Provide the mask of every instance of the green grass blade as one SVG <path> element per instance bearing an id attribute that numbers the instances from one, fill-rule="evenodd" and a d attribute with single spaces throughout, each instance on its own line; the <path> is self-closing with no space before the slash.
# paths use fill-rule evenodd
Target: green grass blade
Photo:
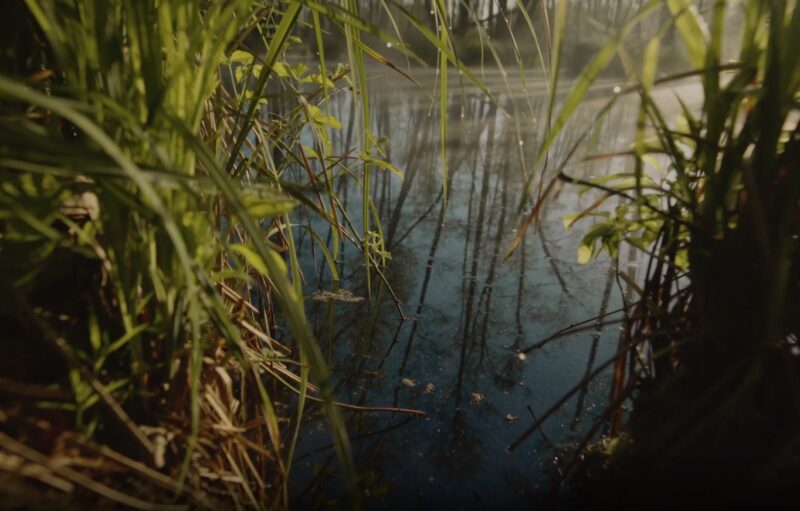
<path id="1" fill-rule="evenodd" d="M 702 69 L 706 63 L 708 48 L 708 34 L 704 22 L 697 11 L 695 4 L 695 0 L 665 0 L 670 11 L 675 18 L 675 24 L 683 42 L 692 65 L 696 69 Z"/>
<path id="2" fill-rule="evenodd" d="M 297 293 L 295 285 L 288 277 L 285 263 L 265 242 L 260 228 L 248 213 L 240 191 L 226 171 L 218 165 L 212 154 L 196 140 L 191 139 L 193 148 L 201 164 L 219 189 L 249 237 L 252 247 L 262 260 L 275 286 L 277 297 L 282 306 L 293 333 L 308 360 L 311 378 L 319 387 L 323 408 L 348 487 L 352 495 L 357 496 L 356 472 L 346 428 L 340 412 L 335 405 L 335 396 L 330 374 L 324 356 L 311 331 L 306 318 L 303 297 Z"/>
<path id="3" fill-rule="evenodd" d="M 256 115 L 260 107 L 255 98 L 261 97 L 272 72 L 273 67 L 296 21 L 302 5 L 298 3 L 291 3 L 284 12 L 273 36 L 266 55 L 263 60 L 264 64 L 259 80 L 253 90 L 254 100 L 249 102 L 246 113 L 241 121 L 239 133 L 232 147 L 226 168 L 229 173 L 233 170 L 235 163 L 238 159 L 245 141 L 249 135 Z"/>
<path id="4" fill-rule="evenodd" d="M 634 28 L 638 24 L 660 4 L 661 0 L 650 0 L 632 19 L 628 21 L 612 39 L 605 45 L 585 68 L 568 94 L 564 101 L 561 109 L 547 136 L 539 149 L 536 162 L 537 166 L 542 163 L 551 146 L 581 104 L 587 93 L 600 74 L 610 63 L 614 55 L 624 40 Z M 518 208 L 518 214 L 520 214 L 531 195 L 532 186 L 536 175 L 531 173 L 526 183 L 524 192 Z M 556 92 L 553 88 L 551 92 L 551 97 L 555 96 Z M 557 86 L 557 80 L 553 79 L 553 87 Z M 559 72 L 556 70 L 551 70 L 551 74 Z"/>
<path id="5" fill-rule="evenodd" d="M 448 111 L 447 107 L 448 93 L 448 54 L 440 50 L 439 53 L 438 72 L 440 84 L 440 102 L 439 106 L 440 110 L 440 152 L 442 171 L 443 193 L 443 201 L 446 206 L 448 199 L 448 180 L 447 157 L 447 117 Z M 443 0 L 436 0 L 436 8 L 438 23 L 439 41 L 441 48 L 447 48 L 450 46 L 449 41 L 449 29 L 447 17 L 447 11 Z"/>

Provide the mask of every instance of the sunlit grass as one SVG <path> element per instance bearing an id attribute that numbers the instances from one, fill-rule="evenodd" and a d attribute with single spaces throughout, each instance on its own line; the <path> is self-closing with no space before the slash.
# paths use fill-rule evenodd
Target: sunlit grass
<path id="1" fill-rule="evenodd" d="M 363 251 L 367 280 L 386 260 L 382 229 L 370 193 L 370 175 L 374 170 L 400 172 L 382 157 L 371 129 L 364 54 L 386 65 L 387 60 L 360 39 L 365 30 L 405 50 L 401 42 L 359 17 L 357 3 L 277 1 L 256 2 L 29 0 L 23 10 L 41 29 L 42 45 L 15 56 L 22 63 L 41 63 L 20 76 L 0 76 L 0 94 L 3 98 L 0 210 L 3 305 L 7 311 L 19 310 L 72 347 L 63 374 L 50 374 L 48 383 L 69 383 L 77 427 L 90 437 L 108 443 L 113 420 L 121 421 L 147 455 L 146 463 L 165 470 L 194 495 L 202 474 L 224 471 L 241 478 L 228 497 L 257 507 L 288 507 L 288 478 L 309 398 L 323 410 L 350 493 L 358 502 L 358 477 L 326 360 L 306 320 L 292 211 L 298 204 L 330 223 L 334 234 L 332 252 L 315 232 L 334 277 L 341 236 Z M 352 83 L 362 116 L 356 162 L 334 153 L 329 131 L 342 128 L 327 106 L 332 92 Z M 310 11 L 319 56 L 317 72 L 288 63 L 285 53 L 293 43 L 292 35 L 304 10 Z M 91 268 L 92 280 L 78 289 L 52 289 L 52 299 L 40 299 L 53 267 L 62 251 Z M 363 206 L 361 232 L 356 232 L 335 192 L 337 175 L 350 175 L 359 167 Z M 323 46 L 322 17 L 348 40 L 349 66 L 329 69 Z M 77 184 L 88 190 L 82 197 L 96 206 L 80 219 L 64 208 Z M 250 303 L 256 295 L 281 307 L 261 311 Z M 456 62 L 447 40 L 436 37 L 444 60 Z M 292 336 L 279 341 L 271 336 L 277 325 L 286 323 Z M 171 424 L 154 438 L 142 432 L 166 421 Z M 285 415 L 292 391 L 300 393 L 293 415 Z M 300 143 L 302 132 L 312 130 L 314 148 Z M 257 33 L 263 54 L 244 45 Z M 297 169 L 308 175 L 308 183 L 297 183 Z M 172 439 L 166 449 L 154 445 L 168 436 Z M 207 448 L 213 442 L 222 442 L 219 451 Z M 247 447 L 260 438 L 264 448 Z M 232 436 L 219 440 L 222 427 Z M 21 337 L 14 349 L 26 350 Z M 73 295 L 85 296 L 77 307 Z M 127 451 L 126 441 L 113 445 Z M 78 328 L 62 328 L 63 320 Z"/>

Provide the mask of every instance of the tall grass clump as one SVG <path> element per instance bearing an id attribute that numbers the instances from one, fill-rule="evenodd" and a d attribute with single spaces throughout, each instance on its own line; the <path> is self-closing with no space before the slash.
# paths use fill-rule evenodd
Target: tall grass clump
<path id="1" fill-rule="evenodd" d="M 358 34 L 368 32 L 404 51 L 401 42 L 358 17 L 356 3 L 232 0 L 10 0 L 0 7 L 0 320 L 3 356 L 0 365 L 0 448 L 23 466 L 40 466 L 43 481 L 60 490 L 78 488 L 139 509 L 182 508 L 174 504 L 151 504 L 179 499 L 197 507 L 289 507 L 288 479 L 304 413 L 313 405 L 325 418 L 339 458 L 342 476 L 357 504 L 358 480 L 325 358 L 306 321 L 298 256 L 293 237 L 293 210 L 301 206 L 331 225 L 333 254 L 323 247 L 335 280 L 339 241 L 346 238 L 364 253 L 367 274 L 381 266 L 381 231 L 369 193 L 369 168 L 397 171 L 371 144 L 378 138 L 370 131 L 363 52 L 384 65 L 388 61 L 363 43 Z M 361 146 L 334 155 L 330 132 L 342 125 L 326 109 L 329 95 L 348 91 L 358 96 L 363 116 Z M 363 233 L 354 227 L 334 190 L 342 175 L 355 179 L 364 189 Z M 290 64 L 287 51 L 299 41 L 292 34 L 300 19 L 314 33 L 319 52 L 319 68 Z M 323 38 L 345 35 L 352 65 L 333 68 L 325 62 Z M 443 46 L 444 66 L 453 54 Z"/>
<path id="2" fill-rule="evenodd" d="M 539 162 L 585 96 L 587 88 L 616 53 L 629 63 L 630 82 L 614 100 L 636 94 L 640 105 L 630 149 L 615 155 L 631 158 L 629 169 L 594 180 L 580 180 L 562 167 L 541 175 L 540 197 L 546 196 L 557 180 L 578 185 L 599 194 L 592 207 L 569 220 L 596 219 L 580 246 L 579 259 L 586 260 L 605 250 L 616 260 L 620 285 L 638 296 L 627 302 L 618 353 L 605 367 L 612 368 L 611 403 L 589 435 L 605 430 L 613 436 L 611 455 L 596 466 L 585 462 L 580 471 L 591 498 L 606 504 L 629 504 L 639 497 L 676 499 L 686 497 L 717 505 L 774 504 L 791 495 L 800 469 L 800 347 L 797 340 L 800 333 L 800 102 L 800 9 L 795 1 L 755 0 L 705 2 L 702 12 L 692 0 L 648 1 L 631 21 L 587 66 L 555 116 L 548 142 L 542 147 Z M 624 47 L 625 36 L 634 25 L 658 12 L 670 14 L 657 35 L 648 42 L 637 61 Z M 658 62 L 666 34 L 674 30 L 691 66 L 677 76 L 658 76 Z M 678 97 L 682 113 L 674 119 L 663 111 L 663 95 L 677 80 L 692 84 L 702 99 L 701 107 L 693 110 Z M 621 258 L 623 244 L 645 256 L 638 275 L 631 275 Z M 723 58 L 723 46 L 732 39 L 739 47 L 733 60 Z M 632 402 L 633 412 L 624 415 L 623 404 Z M 742 24 L 729 24 L 734 14 Z M 611 199 L 613 208 L 599 207 Z M 538 190 L 531 181 L 530 195 Z M 537 205 L 527 220 L 535 218 Z"/>

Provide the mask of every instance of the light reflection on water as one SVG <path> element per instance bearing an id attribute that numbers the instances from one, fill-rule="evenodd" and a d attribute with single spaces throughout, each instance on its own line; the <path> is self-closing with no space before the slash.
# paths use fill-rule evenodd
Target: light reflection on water
<path id="1" fill-rule="evenodd" d="M 533 415 L 541 414 L 589 371 L 615 353 L 618 329 L 615 324 L 569 336 L 520 358 L 517 352 L 569 325 L 618 308 L 621 300 L 606 257 L 584 266 L 576 263 L 578 242 L 589 221 L 566 233 L 562 218 L 590 204 L 593 197 L 579 198 L 576 188 L 563 188 L 543 212 L 540 228 L 532 227 L 520 249 L 504 264 L 504 255 L 517 233 L 517 206 L 543 136 L 547 109 L 544 82 L 535 76 L 528 78 L 526 95 L 519 80 L 511 84 L 513 95 L 501 93 L 505 85 L 496 71 L 486 78 L 497 93 L 499 109 L 473 88 L 453 89 L 449 99 L 448 162 L 451 184 L 448 204 L 443 209 L 437 102 L 409 83 L 378 70 L 369 83 L 374 130 L 389 139 L 389 157 L 406 175 L 402 180 L 385 171 L 373 170 L 373 195 L 393 258 L 385 273 L 409 320 L 401 320 L 390 294 L 375 284 L 373 299 L 357 303 L 310 302 L 309 309 L 320 343 L 330 351 L 340 400 L 366 406 L 389 406 L 423 410 L 421 419 L 386 413 L 346 413 L 358 468 L 368 473 L 369 509 L 445 508 L 492 509 L 504 505 L 530 505 L 547 485 L 557 451 L 550 445 L 573 445 L 596 420 L 607 398 L 607 377 L 601 377 L 576 396 L 512 454 L 506 447 L 533 423 Z M 319 468 L 336 466 L 328 434 L 316 420 L 307 426 L 299 444 L 294 493 L 302 507 L 312 506 L 309 484 L 320 483 L 329 498 L 342 497 L 340 483 L 325 484 Z M 324 259 L 309 237 L 300 235 L 307 294 L 333 289 Z M 618 136 L 627 106 L 617 106 L 585 145 L 592 150 L 612 150 L 628 143 Z M 578 113 L 575 126 L 556 142 L 547 164 L 555 169 L 584 128 L 591 123 L 598 107 L 594 102 Z M 342 287 L 364 296 L 363 257 L 353 248 L 343 244 Z M 337 148 L 351 147 L 359 129 L 353 123 L 351 97 L 341 94 L 331 112 L 344 122 L 334 141 Z M 340 181 L 339 192 L 354 225 L 360 226 L 362 206 L 356 181 Z M 623 170 L 625 161 L 617 159 L 567 167 L 571 175 L 583 176 Z M 427 85 L 433 84 L 430 70 L 420 80 Z M 325 235 L 323 224 L 311 221 Z"/>

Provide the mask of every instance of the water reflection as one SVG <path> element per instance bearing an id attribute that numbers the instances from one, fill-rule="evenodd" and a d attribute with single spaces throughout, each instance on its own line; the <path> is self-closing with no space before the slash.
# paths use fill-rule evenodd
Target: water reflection
<path id="1" fill-rule="evenodd" d="M 394 294 L 379 285 L 372 299 L 355 303 L 311 302 L 310 315 L 338 376 L 337 388 L 340 399 L 357 404 L 423 409 L 427 416 L 415 419 L 399 414 L 349 413 L 348 422 L 359 467 L 370 470 L 368 508 L 496 508 L 502 505 L 530 505 L 556 453 L 552 445 L 574 442 L 596 422 L 596 411 L 608 395 L 602 378 L 589 383 L 516 452 L 505 448 L 533 423 L 534 417 L 616 351 L 616 331 L 598 319 L 592 328 L 525 354 L 524 349 L 562 327 L 620 308 L 614 271 L 604 259 L 582 267 L 575 262 L 580 233 L 565 233 L 561 218 L 587 204 L 573 189 L 563 189 L 543 213 L 543 219 L 508 262 L 502 259 L 516 233 L 517 210 L 528 173 L 543 135 L 547 107 L 544 82 L 535 76 L 511 84 L 512 94 L 499 94 L 495 104 L 475 90 L 454 88 L 448 101 L 448 204 L 443 201 L 438 115 L 430 97 L 409 83 L 383 75 L 380 70 L 371 81 L 370 99 L 376 129 L 391 140 L 388 149 L 391 161 L 406 172 L 403 181 L 387 172 L 373 176 L 372 191 L 393 258 L 385 273 Z M 300 472 L 295 481 L 298 506 L 324 505 L 310 496 L 341 497 L 342 488 L 328 480 L 322 467 L 335 467 L 323 424 L 312 420 L 298 448 Z M 299 233 L 308 294 L 335 287 L 311 237 Z M 344 242 L 338 267 L 343 287 L 363 295 L 363 255 Z M 335 133 L 334 144 L 340 152 L 353 145 L 354 109 L 351 97 L 342 94 L 332 108 L 346 126 Z M 619 126 L 625 106 L 612 112 L 595 135 L 589 148 L 620 148 Z M 338 180 L 340 197 L 354 225 L 360 225 L 362 206 L 357 182 L 352 176 Z M 555 145 L 548 163 L 556 167 L 577 139 L 576 130 L 567 130 Z M 572 176 L 599 173 L 625 163 L 613 160 L 599 167 L 586 165 L 571 169 Z M 577 128 L 585 128 L 597 113 L 591 103 L 577 117 Z M 504 79 L 496 72 L 485 77 L 490 86 L 505 88 Z M 431 85 L 430 70 L 419 79 Z M 404 318 L 398 313 L 395 298 L 400 301 Z M 324 229 L 309 216 L 311 227 Z"/>

